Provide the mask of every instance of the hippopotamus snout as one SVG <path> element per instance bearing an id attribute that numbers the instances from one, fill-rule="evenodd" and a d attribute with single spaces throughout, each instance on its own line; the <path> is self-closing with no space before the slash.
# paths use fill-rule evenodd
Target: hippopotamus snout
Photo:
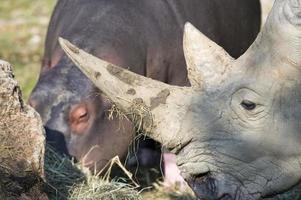
<path id="1" fill-rule="evenodd" d="M 100 93 L 98 89 L 94 87 L 90 81 L 73 66 L 66 65 L 62 66 L 58 65 L 41 75 L 40 79 L 32 93 L 29 100 L 29 104 L 36 109 L 41 116 L 47 133 L 47 142 L 51 144 L 60 152 L 73 156 L 85 166 L 94 169 L 101 170 L 106 163 L 114 156 L 119 155 L 121 158 L 125 158 L 129 145 L 132 140 L 133 128 L 130 122 L 125 119 L 122 120 L 117 117 L 110 119 L 108 117 L 111 107 L 110 101 Z"/>

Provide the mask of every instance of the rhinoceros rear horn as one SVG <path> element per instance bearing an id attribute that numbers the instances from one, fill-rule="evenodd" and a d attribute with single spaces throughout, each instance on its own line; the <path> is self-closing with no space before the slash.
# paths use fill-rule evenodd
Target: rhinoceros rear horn
<path id="1" fill-rule="evenodd" d="M 70 58 L 89 79 L 113 102 L 125 113 L 129 115 L 131 120 L 143 130 L 143 131 L 156 140 L 168 146 L 175 146 L 178 142 L 174 141 L 176 137 L 170 134 L 167 136 L 163 134 L 166 132 L 176 133 L 179 131 L 174 129 L 175 125 L 167 125 L 174 122 L 174 118 L 176 117 L 180 119 L 177 115 L 181 116 L 189 102 L 189 97 L 188 92 L 191 88 L 173 86 L 142 76 L 134 73 L 100 59 L 85 52 L 64 39 L 60 38 L 59 41 L 62 48 Z M 173 104 L 181 108 L 170 111 L 170 109 L 173 109 Z M 186 98 L 185 102 L 182 98 Z"/>
<path id="2" fill-rule="evenodd" d="M 260 57 L 263 52 L 268 52 L 272 57 L 276 58 L 280 58 L 280 60 L 285 61 L 285 60 L 295 65 L 300 66 L 301 64 L 301 4 L 301 0 L 276 0 L 270 13 L 265 24 L 255 42 L 246 54 L 250 57 L 254 57 L 254 54 Z"/>
<path id="3" fill-rule="evenodd" d="M 188 73 L 188 77 L 192 86 L 195 87 L 201 87 L 205 83 L 216 82 L 216 78 L 221 78 L 217 76 L 224 72 L 226 67 L 231 63 L 232 63 L 233 59 L 224 49 L 208 38 L 203 34 L 196 28 L 191 24 L 187 22 L 185 25 L 183 43 L 184 53 L 186 61 Z"/>

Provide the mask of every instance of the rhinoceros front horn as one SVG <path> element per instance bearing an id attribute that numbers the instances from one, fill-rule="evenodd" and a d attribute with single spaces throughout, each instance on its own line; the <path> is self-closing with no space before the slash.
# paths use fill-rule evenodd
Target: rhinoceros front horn
<path id="1" fill-rule="evenodd" d="M 288 62 L 296 66 L 300 67 L 301 63 L 301 58 L 300 54 L 301 50 L 301 37 L 300 39 L 301 31 L 301 0 L 276 0 L 270 13 L 264 26 L 262 30 L 259 34 L 256 40 L 246 53 L 242 57 L 251 59 L 255 57 L 259 58 L 263 55 L 271 55 L 272 57 L 280 59 L 282 63 L 283 61 Z"/>
<path id="2" fill-rule="evenodd" d="M 193 91 L 193 89 L 189 87 L 181 87 L 173 86 L 142 76 L 134 73 L 95 57 L 83 51 L 64 39 L 60 38 L 59 41 L 62 48 L 71 59 L 88 78 L 113 102 L 132 120 L 134 124 L 140 128 L 144 133 L 171 149 L 182 148 L 178 145 L 184 143 L 181 138 L 180 130 L 184 115 L 187 111 L 189 106 Z"/>

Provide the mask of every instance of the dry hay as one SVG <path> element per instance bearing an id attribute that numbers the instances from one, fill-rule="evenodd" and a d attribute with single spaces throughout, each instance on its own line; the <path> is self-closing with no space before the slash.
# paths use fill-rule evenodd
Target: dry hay
<path id="1" fill-rule="evenodd" d="M 113 180 L 111 182 L 109 179 L 111 169 L 114 163 L 123 167 L 119 161 L 115 158 L 111 160 L 113 161 L 108 163 L 108 170 L 103 177 L 98 174 L 92 175 L 89 173 L 83 173 L 84 169 L 78 165 L 76 165 L 67 157 L 56 153 L 52 147 L 47 145 L 46 151 L 45 164 L 45 169 L 47 185 L 46 192 L 48 193 L 50 200 L 93 200 L 140 200 L 139 193 L 135 189 L 137 185 L 133 186 Z M 132 175 L 126 171 L 125 172 L 128 176 Z"/>
<path id="2" fill-rule="evenodd" d="M 125 111 L 119 108 L 115 103 L 111 102 L 112 106 L 110 110 L 108 115 L 109 119 L 113 119 L 115 117 L 121 120 L 126 119 L 132 121 L 133 124 L 136 130 L 137 135 L 141 135 L 139 134 L 147 135 L 146 133 L 151 131 L 153 124 L 153 117 L 149 107 L 144 103 L 142 99 L 138 98 L 131 102 L 130 110 L 125 112 Z M 143 131 L 146 132 L 143 134 Z"/>
<path id="3" fill-rule="evenodd" d="M 47 184 L 46 191 L 48 195 L 51 200 L 55 200 L 68 199 L 69 192 L 74 184 L 85 181 L 85 176 L 74 164 L 67 156 L 61 155 L 56 152 L 50 145 L 46 145 L 45 160 L 45 168 L 46 180 Z"/>
<path id="4" fill-rule="evenodd" d="M 138 185 L 132 180 L 132 185 L 121 182 L 116 179 L 110 180 L 110 175 L 113 164 L 118 165 L 131 180 L 132 176 L 122 165 L 116 157 L 106 166 L 107 171 L 98 172 L 104 174 L 101 176 L 98 174 L 92 175 L 84 170 L 78 165 L 73 163 L 68 157 L 59 154 L 50 146 L 46 146 L 45 169 L 46 177 L 48 187 L 46 189 L 50 200 L 125 200 L 151 200 L 155 199 L 162 200 L 196 200 L 191 190 L 185 191 L 180 191 L 177 187 L 166 189 L 161 183 L 155 184 L 150 188 L 146 188 L 138 191 Z"/>
<path id="5" fill-rule="evenodd" d="M 140 200 L 139 194 L 135 189 L 135 188 L 123 183 L 118 182 L 114 181 L 109 182 L 99 178 L 95 176 L 91 176 L 86 183 L 84 183 L 74 186 L 70 195 L 70 199 L 75 200 L 84 200 L 82 199 L 89 200 Z"/>
<path id="6" fill-rule="evenodd" d="M 150 191 L 148 191 L 144 193 L 142 193 L 142 198 L 145 200 L 151 200 L 155 199 L 162 200 L 197 200 L 197 199 L 191 189 L 187 187 L 185 188 L 179 188 L 179 187 L 175 185 L 174 187 L 168 187 L 164 186 L 164 183 L 158 182 L 160 183 L 155 183 L 153 186 L 155 187 Z"/>

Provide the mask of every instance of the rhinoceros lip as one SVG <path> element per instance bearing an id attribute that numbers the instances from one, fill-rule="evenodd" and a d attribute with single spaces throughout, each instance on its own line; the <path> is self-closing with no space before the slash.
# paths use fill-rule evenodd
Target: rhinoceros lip
<path id="1" fill-rule="evenodd" d="M 217 189 L 218 184 L 217 179 L 209 172 L 205 172 L 207 173 L 200 174 L 189 179 L 187 181 L 189 185 L 195 193 L 199 200 L 216 200 L 229 199 L 229 198 L 228 194 L 224 194 L 220 196 L 218 196 L 218 187 Z"/>

